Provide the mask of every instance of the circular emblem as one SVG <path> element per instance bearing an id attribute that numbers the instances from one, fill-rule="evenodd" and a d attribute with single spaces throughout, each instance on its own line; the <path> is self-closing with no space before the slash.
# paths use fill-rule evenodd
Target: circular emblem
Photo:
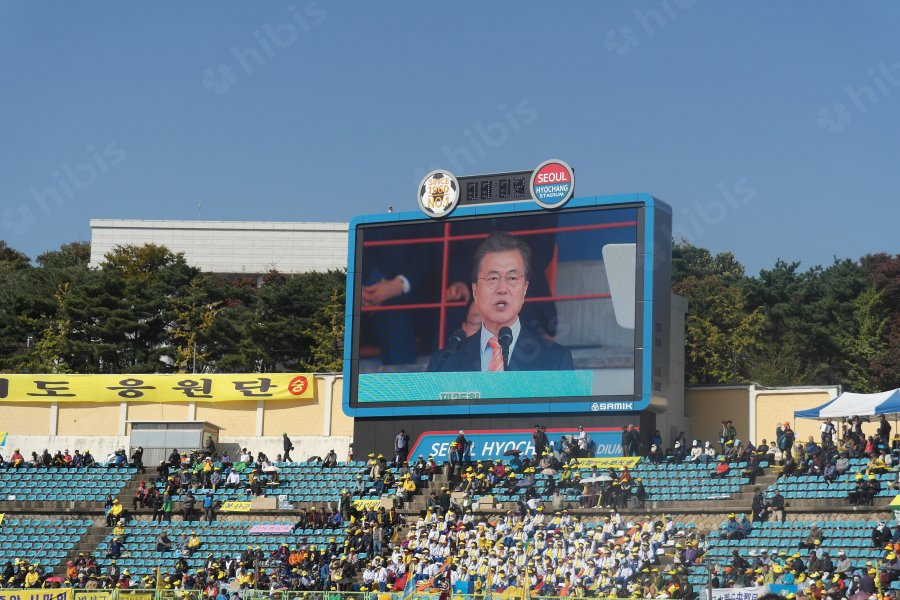
<path id="1" fill-rule="evenodd" d="M 293 395 L 298 396 L 302 395 L 306 390 L 308 388 L 309 382 L 307 377 L 301 375 L 299 376 L 293 377 L 289 383 L 288 388 L 289 393 Z"/>
<path id="2" fill-rule="evenodd" d="M 568 164 L 560 160 L 552 159 L 542 163 L 533 171 L 530 184 L 532 196 L 537 203 L 544 208 L 551 209 L 561 207 L 571 198 L 574 192 L 574 172 Z"/>
<path id="3" fill-rule="evenodd" d="M 591 404 L 591 410 L 595 412 L 599 411 L 600 409 L 599 403 L 594 402 L 594 403 Z"/>
<path id="4" fill-rule="evenodd" d="M 419 205 L 423 212 L 430 217 L 437 218 L 448 215 L 457 205 L 459 198 L 459 185 L 455 176 L 447 170 L 435 170 L 426 175 L 420 184 L 418 198 Z"/>

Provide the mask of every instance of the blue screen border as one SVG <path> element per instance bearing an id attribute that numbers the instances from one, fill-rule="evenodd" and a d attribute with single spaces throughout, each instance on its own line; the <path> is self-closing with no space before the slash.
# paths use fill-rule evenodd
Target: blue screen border
<path id="1" fill-rule="evenodd" d="M 382 417 L 473 415 L 526 413 L 579 413 L 608 414 L 612 412 L 636 412 L 646 409 L 650 404 L 652 393 L 651 375 L 653 371 L 653 318 L 655 230 L 654 213 L 657 208 L 671 213 L 671 207 L 646 193 L 601 196 L 573 197 L 565 206 L 551 212 L 563 212 L 573 209 L 601 206 L 613 208 L 618 205 L 637 205 L 644 208 L 643 226 L 643 339 L 640 389 L 633 401 L 617 402 L 606 402 L 582 399 L 570 402 L 482 404 L 461 405 L 436 403 L 432 405 L 396 406 L 351 406 L 351 392 L 356 388 L 353 384 L 352 360 L 355 293 L 355 262 L 357 251 L 357 232 L 360 225 L 420 221 L 428 218 L 422 211 L 409 211 L 358 216 L 351 220 L 348 230 L 348 259 L 346 292 L 342 404 L 345 414 L 352 417 Z M 472 217 L 513 213 L 534 213 L 546 210 L 533 201 L 527 201 L 457 207 L 451 215 L 435 221 L 455 220 L 460 217 Z M 620 408 L 611 410 L 607 405 L 614 407 L 629 405 L 624 411 Z"/>

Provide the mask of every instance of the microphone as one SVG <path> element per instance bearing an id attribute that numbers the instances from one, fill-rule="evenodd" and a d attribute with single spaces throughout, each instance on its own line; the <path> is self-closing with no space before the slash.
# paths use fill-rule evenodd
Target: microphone
<path id="1" fill-rule="evenodd" d="M 457 329 L 450 336 L 444 349 L 444 354 L 448 356 L 454 353 L 462 342 L 466 337 L 465 332 L 461 329 Z"/>
<path id="2" fill-rule="evenodd" d="M 437 363 L 434 370 L 439 371 L 445 362 L 452 354 L 456 352 L 462 342 L 466 337 L 465 333 L 462 329 L 458 329 L 450 335 Z"/>
<path id="3" fill-rule="evenodd" d="M 509 354 L 509 349 L 513 340 L 513 335 L 511 329 L 506 326 L 499 328 L 498 335 L 498 343 L 500 344 L 502 351 L 504 370 L 508 370 Z"/>

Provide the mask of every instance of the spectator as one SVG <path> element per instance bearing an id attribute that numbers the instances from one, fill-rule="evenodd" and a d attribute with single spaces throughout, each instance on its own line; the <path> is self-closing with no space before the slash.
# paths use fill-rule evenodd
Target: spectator
<path id="1" fill-rule="evenodd" d="M 287 432 L 283 432 L 282 442 L 283 450 L 283 458 L 284 462 L 294 462 L 289 453 L 294 450 L 294 447 L 291 440 L 288 436 Z"/>
<path id="2" fill-rule="evenodd" d="M 236 470 L 232 470 L 227 476 L 225 485 L 225 489 L 238 489 L 240 486 L 240 473 Z"/>
<path id="3" fill-rule="evenodd" d="M 106 523 L 108 527 L 113 526 L 120 518 L 124 518 L 124 510 L 118 499 L 114 499 L 106 514 Z"/>
<path id="4" fill-rule="evenodd" d="M 399 433 L 395 436 L 393 448 L 394 452 L 394 464 L 398 465 L 407 460 L 407 457 L 409 441 L 409 436 L 405 431 L 405 429 L 401 429 Z"/>
<path id="5" fill-rule="evenodd" d="M 717 452 L 710 441 L 705 442 L 703 462 L 706 464 L 715 460 L 717 456 Z"/>
<path id="6" fill-rule="evenodd" d="M 136 468 L 137 472 L 142 474 L 146 474 L 146 469 L 143 464 L 143 450 L 142 446 L 138 446 L 133 452 L 131 458 L 132 461 L 131 466 Z M 77 456 L 77 450 L 76 453 Z"/>
<path id="7" fill-rule="evenodd" d="M 725 539 L 730 540 L 738 540 L 744 538 L 744 531 L 736 519 L 736 515 L 733 513 L 729 513 L 726 520 L 721 527 Z"/>
<path id="8" fill-rule="evenodd" d="M 171 540 L 168 536 L 168 532 L 165 528 L 155 537 L 155 547 L 157 552 L 169 552 L 173 549 L 173 544 Z"/>
<path id="9" fill-rule="evenodd" d="M 811 527 L 809 532 L 805 539 L 799 543 L 799 548 L 804 549 L 816 549 L 817 546 L 820 545 L 824 538 L 824 533 L 818 525 L 814 523 Z"/>
<path id="10" fill-rule="evenodd" d="M 730 471 L 730 467 L 725 458 L 726 457 L 721 457 L 715 469 L 710 475 L 713 478 L 722 478 L 726 477 Z"/>
<path id="11" fill-rule="evenodd" d="M 696 439 L 693 440 L 689 458 L 690 462 L 696 462 L 701 460 L 704 455 L 703 449 L 700 444 L 700 440 Z"/>
<path id="12" fill-rule="evenodd" d="M 641 442 L 639 433 L 632 424 L 628 424 L 623 429 L 622 440 L 623 454 L 625 457 L 638 456 L 640 453 Z"/>
<path id="13" fill-rule="evenodd" d="M 191 491 L 189 489 L 182 500 L 182 518 L 185 522 L 193 520 L 193 515 L 196 503 L 196 499 Z"/>
<path id="14" fill-rule="evenodd" d="M 211 523 L 215 520 L 214 509 L 214 503 L 212 493 L 208 492 L 204 495 L 203 503 L 204 517 L 207 523 Z"/>
<path id="15" fill-rule="evenodd" d="M 771 515 L 782 522 L 785 522 L 786 517 L 785 502 L 784 497 L 781 495 L 780 490 L 776 489 L 772 498 L 769 502 L 769 511 Z"/>
<path id="16" fill-rule="evenodd" d="M 828 419 L 822 423 L 820 427 L 821 441 L 823 447 L 830 447 L 833 443 L 834 436 L 837 433 L 835 425 L 831 419 Z"/>
<path id="17" fill-rule="evenodd" d="M 765 497 L 763 491 L 758 487 L 754 487 L 754 494 L 751 507 L 752 515 L 752 520 L 755 522 L 762 522 L 766 516 Z"/>

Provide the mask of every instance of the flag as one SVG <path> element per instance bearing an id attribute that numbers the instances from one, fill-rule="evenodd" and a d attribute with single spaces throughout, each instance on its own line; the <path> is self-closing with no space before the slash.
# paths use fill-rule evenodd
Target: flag
<path id="1" fill-rule="evenodd" d="M 5 446 L 8 434 L 8 432 L 3 431 L 5 432 L 0 432 L 0 446 Z"/>
<path id="2" fill-rule="evenodd" d="M 408 572 L 406 576 L 406 581 L 402 596 L 403 600 L 407 599 L 415 591 L 416 587 L 414 582 L 414 578 L 411 572 Z"/>

